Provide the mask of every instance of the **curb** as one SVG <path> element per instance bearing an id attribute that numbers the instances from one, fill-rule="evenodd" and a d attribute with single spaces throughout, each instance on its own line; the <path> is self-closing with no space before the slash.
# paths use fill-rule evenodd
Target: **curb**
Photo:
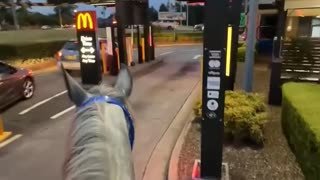
<path id="1" fill-rule="evenodd" d="M 184 144 L 185 140 L 185 138 L 190 129 L 192 124 L 191 122 L 194 118 L 195 117 L 194 114 L 190 114 L 188 118 L 187 122 L 183 129 L 181 134 L 180 135 L 174 148 L 170 159 L 168 172 L 168 176 L 167 180 L 178 180 L 178 169 L 179 159 L 183 144 Z"/>
<path id="2" fill-rule="evenodd" d="M 204 43 L 172 43 L 164 44 L 166 43 L 162 44 L 160 42 L 157 46 L 156 44 L 155 47 L 165 47 L 180 46 L 192 46 L 197 45 L 201 45 Z"/>
<path id="3" fill-rule="evenodd" d="M 169 163 L 171 156 L 172 152 L 181 133 L 183 129 L 187 122 L 186 120 L 189 116 L 192 111 L 194 104 L 197 99 L 200 92 L 200 80 L 194 87 L 192 91 L 178 112 L 168 128 L 156 146 L 150 157 L 143 174 L 143 180 L 166 180 L 168 176 Z"/>

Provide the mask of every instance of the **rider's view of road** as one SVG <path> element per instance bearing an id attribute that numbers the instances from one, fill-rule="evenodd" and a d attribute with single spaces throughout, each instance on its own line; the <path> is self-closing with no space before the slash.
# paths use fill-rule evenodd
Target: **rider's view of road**
<path id="1" fill-rule="evenodd" d="M 0 180 L 80 180 L 84 179 L 115 180 L 310 180 L 320 180 L 320 137 L 318 112 L 320 105 L 320 3 L 316 0 L 96 0 L 0 0 Z"/>

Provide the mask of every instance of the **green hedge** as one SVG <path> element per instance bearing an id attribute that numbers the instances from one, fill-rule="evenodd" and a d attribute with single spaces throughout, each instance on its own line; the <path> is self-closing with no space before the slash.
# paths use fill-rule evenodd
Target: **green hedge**
<path id="1" fill-rule="evenodd" d="M 238 47 L 238 54 L 237 58 L 238 62 L 245 62 L 246 47 L 246 45 L 247 44 L 243 43 L 239 46 L 241 47 Z M 256 58 L 257 54 L 257 53 L 256 49 L 254 53 L 254 58 Z"/>
<path id="2" fill-rule="evenodd" d="M 286 136 L 288 142 L 298 161 L 305 176 L 306 180 L 313 180 L 320 179 L 320 121 L 319 117 L 320 103 L 320 86 L 315 84 L 303 83 L 286 83 L 282 89 L 283 93 L 282 110 L 282 125 L 283 131 Z"/>
<path id="3" fill-rule="evenodd" d="M 202 42 L 203 40 L 203 35 L 199 33 L 177 33 L 175 34 L 172 32 L 168 33 L 164 33 L 154 34 L 154 38 L 156 43 L 159 42 L 194 42 Z"/>
<path id="4" fill-rule="evenodd" d="M 253 144 L 262 145 L 264 140 L 264 127 L 267 121 L 266 105 L 265 105 L 263 97 L 257 94 L 249 93 L 248 94 L 240 91 L 226 91 L 225 104 L 225 113 L 224 117 L 225 137 L 236 142 L 243 141 L 249 141 L 255 143 Z M 194 108 L 194 112 L 197 117 L 201 117 L 201 103 L 199 99 Z"/>
<path id="5" fill-rule="evenodd" d="M 11 45 L 0 44 L 0 59 L 4 59 L 5 60 L 17 58 L 21 59 L 36 58 L 49 57 L 53 57 L 56 52 L 60 49 L 61 49 L 63 45 L 66 41 L 52 41 L 50 42 L 42 42 L 22 44 L 15 44 L 17 45 L 9 44 Z"/>
<path id="6" fill-rule="evenodd" d="M 56 40 L 58 41 L 38 42 L 27 43 L 17 44 L 0 44 L 0 59 L 5 60 L 18 58 L 21 59 L 37 58 L 48 57 L 53 57 L 56 52 L 61 49 L 66 40 Z M 198 33 L 182 33 L 174 35 L 174 33 L 155 33 L 155 38 L 154 36 L 155 43 L 161 43 L 184 42 L 202 42 L 202 35 Z M 133 42 L 136 43 L 136 37 Z"/>

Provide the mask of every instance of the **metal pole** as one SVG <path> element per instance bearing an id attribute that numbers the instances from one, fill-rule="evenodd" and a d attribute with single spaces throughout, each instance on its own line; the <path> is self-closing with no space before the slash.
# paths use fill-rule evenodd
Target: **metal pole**
<path id="1" fill-rule="evenodd" d="M 134 28 L 132 24 L 131 27 L 131 45 L 132 47 L 134 43 L 134 39 L 133 41 L 134 37 Z"/>
<path id="2" fill-rule="evenodd" d="M 60 27 L 63 28 L 63 25 L 61 12 L 61 8 L 60 5 L 58 9 L 59 9 L 58 13 L 59 11 L 59 17 Z"/>
<path id="3" fill-rule="evenodd" d="M 239 35 L 239 31 L 240 17 L 242 6 L 242 0 L 233 0 L 229 5 L 229 18 L 230 16 L 229 23 L 231 27 L 228 28 L 232 28 L 232 37 L 227 37 L 229 38 L 227 39 L 231 38 L 231 50 L 229 51 L 230 55 L 230 73 L 228 77 L 227 75 L 227 81 L 226 90 L 234 90 L 234 85 L 236 76 L 237 62 L 238 45 Z"/>
<path id="4" fill-rule="evenodd" d="M 180 2 L 180 13 L 182 13 L 182 2 Z M 182 19 L 180 19 L 180 26 L 182 26 Z"/>
<path id="5" fill-rule="evenodd" d="M 15 0 L 11 0 L 11 9 L 13 18 L 14 24 L 16 30 L 19 30 L 19 25 L 17 16 L 16 11 L 16 5 L 14 1 Z"/>
<path id="6" fill-rule="evenodd" d="M 124 18 L 122 17 L 123 15 L 122 11 L 124 11 L 123 6 L 124 8 L 123 3 L 126 3 L 122 1 L 116 1 L 116 13 L 117 27 L 117 31 L 118 49 L 120 62 L 124 64 L 127 64 L 127 57 L 125 48 L 126 48 L 125 34 L 126 28 L 125 30 L 125 25 L 123 21 Z"/>
<path id="7" fill-rule="evenodd" d="M 281 91 L 281 84 L 282 86 L 281 77 L 281 65 L 282 67 L 281 50 L 282 42 L 285 31 L 285 25 L 286 21 L 287 13 L 284 9 L 284 0 L 280 0 L 277 5 L 278 11 L 278 18 L 277 33 L 275 38 L 274 38 L 272 62 L 271 65 L 271 73 L 269 91 L 269 96 L 268 100 L 269 104 L 274 105 L 281 105 L 282 96 Z"/>
<path id="8" fill-rule="evenodd" d="M 145 17 L 144 21 L 145 20 L 143 25 L 144 31 L 144 44 L 145 58 L 145 62 L 149 62 L 150 60 L 150 53 L 149 36 L 149 32 L 150 34 L 149 28 L 150 24 L 149 17 L 147 13 L 149 11 L 147 11 L 149 7 L 148 0 L 146 4 L 145 2 L 145 9 L 146 7 L 145 11 L 146 15 L 145 13 Z"/>
<path id="9" fill-rule="evenodd" d="M 188 7 L 186 7 L 187 15 L 186 25 L 189 26 L 189 9 L 188 2 L 186 6 Z"/>
<path id="10" fill-rule="evenodd" d="M 251 92 L 252 90 L 253 77 L 254 65 L 254 55 L 255 47 L 256 29 L 257 13 L 258 5 L 258 1 L 254 0 L 250 0 L 249 4 L 248 29 L 247 34 L 248 34 L 246 42 L 246 50 L 245 67 L 244 82 L 243 87 L 246 92 Z"/>

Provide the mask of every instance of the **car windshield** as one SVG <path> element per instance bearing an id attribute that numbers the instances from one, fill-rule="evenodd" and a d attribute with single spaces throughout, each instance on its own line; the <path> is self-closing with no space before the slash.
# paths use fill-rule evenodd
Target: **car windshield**
<path id="1" fill-rule="evenodd" d="M 63 47 L 63 49 L 70 50 L 78 50 L 78 44 L 75 42 L 67 42 Z"/>

